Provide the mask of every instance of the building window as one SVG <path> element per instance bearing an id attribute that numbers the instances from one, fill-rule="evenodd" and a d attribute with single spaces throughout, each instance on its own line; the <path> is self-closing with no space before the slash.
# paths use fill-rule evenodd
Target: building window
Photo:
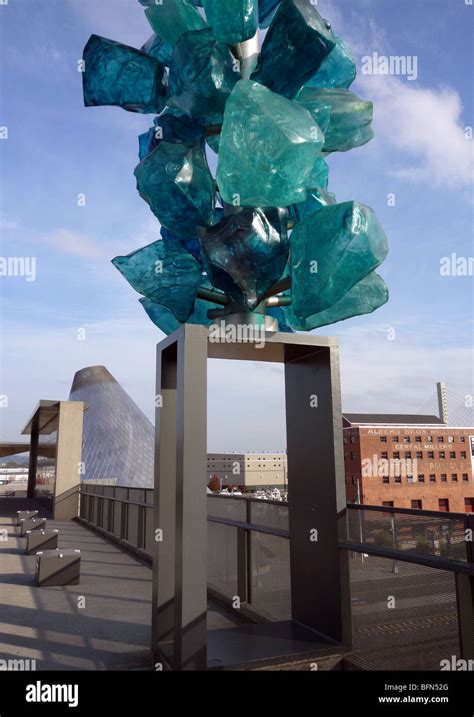
<path id="1" fill-rule="evenodd" d="M 393 452 L 393 458 L 396 459 L 400 459 L 400 452 L 396 451 L 398 452 Z"/>
<path id="2" fill-rule="evenodd" d="M 389 476 L 383 476 L 383 483 L 385 484 L 389 484 L 390 482 Z"/>
<path id="3" fill-rule="evenodd" d="M 357 476 L 353 475 L 352 477 L 352 481 L 353 485 L 357 485 Z"/>
<path id="4" fill-rule="evenodd" d="M 464 436 L 460 436 L 459 438 L 459 442 L 461 443 L 465 443 L 465 438 Z"/>
<path id="5" fill-rule="evenodd" d="M 388 459 L 388 452 L 384 452 L 386 451 L 382 452 L 381 453 L 381 458 L 384 459 Z"/>
<path id="6" fill-rule="evenodd" d="M 399 441 L 399 436 L 392 436 L 392 442 L 394 443 L 398 443 Z"/>
<path id="7" fill-rule="evenodd" d="M 411 440 L 410 436 L 404 436 L 403 441 L 403 443 L 407 443 L 406 444 L 411 442 Z"/>
<path id="8" fill-rule="evenodd" d="M 405 451 L 404 455 L 405 457 L 405 459 L 411 459 L 411 451 Z"/>
<path id="9" fill-rule="evenodd" d="M 348 443 L 348 439 L 347 436 L 344 436 L 343 440 L 344 444 L 347 444 Z"/>
<path id="10" fill-rule="evenodd" d="M 443 443 L 444 441 L 444 436 L 438 436 L 438 439 L 437 439 L 439 443 Z"/>
<path id="11" fill-rule="evenodd" d="M 434 459 L 434 451 L 428 451 L 428 458 L 430 459 Z"/>
<path id="12" fill-rule="evenodd" d="M 416 458 L 418 459 L 422 459 L 423 457 L 423 452 L 421 451 L 417 451 L 416 454 Z"/>
<path id="13" fill-rule="evenodd" d="M 430 474 L 429 479 L 430 483 L 435 483 L 436 481 L 436 475 L 434 474 Z"/>
<path id="14" fill-rule="evenodd" d="M 439 453 L 439 457 L 440 459 L 444 459 L 445 457 L 445 451 L 440 451 Z"/>
<path id="15" fill-rule="evenodd" d="M 349 454 L 345 453 L 344 454 L 344 460 L 346 463 L 347 459 L 347 455 Z"/>
<path id="16" fill-rule="evenodd" d="M 453 473 L 451 477 L 453 482 L 458 482 L 458 475 L 455 473 Z"/>
<path id="17" fill-rule="evenodd" d="M 466 459 L 467 455 L 466 456 L 466 451 L 461 451 L 460 454 L 460 458 L 462 459 Z"/>
<path id="18" fill-rule="evenodd" d="M 450 457 L 451 459 L 455 459 L 456 457 L 456 452 L 454 451 L 450 451 Z"/>
<path id="19" fill-rule="evenodd" d="M 433 440 L 432 436 L 428 436 L 427 435 L 426 440 L 428 443 L 432 443 L 433 441 Z"/>
<path id="20" fill-rule="evenodd" d="M 356 438 L 353 436 L 350 437 L 350 442 L 353 443 L 357 442 L 356 441 Z"/>
<path id="21" fill-rule="evenodd" d="M 423 483 L 425 482 L 425 478 L 424 474 L 418 474 L 418 482 L 422 482 Z"/>
<path id="22" fill-rule="evenodd" d="M 387 437 L 385 436 L 380 436 L 380 442 L 382 443 L 386 443 L 387 441 Z"/>
<path id="23" fill-rule="evenodd" d="M 474 511 L 474 498 L 465 498 L 464 500 L 465 508 L 465 512 L 469 513 L 473 513 Z"/>
<path id="24" fill-rule="evenodd" d="M 383 501 L 382 503 L 383 507 L 394 507 L 394 501 Z"/>
<path id="25" fill-rule="evenodd" d="M 412 500 L 411 503 L 411 508 L 415 510 L 421 510 L 422 508 L 422 500 Z"/>
<path id="26" fill-rule="evenodd" d="M 355 452 L 351 452 L 351 460 L 355 460 L 356 458 L 356 454 Z"/>
<path id="27" fill-rule="evenodd" d="M 447 474 L 441 474 L 440 476 L 441 482 L 447 482 Z"/>
<path id="28" fill-rule="evenodd" d="M 453 443 L 454 441 L 454 437 L 452 436 L 448 436 L 448 443 Z"/>
<path id="29" fill-rule="evenodd" d="M 468 474 L 463 472 L 462 477 L 463 482 L 468 482 L 469 480 Z"/>
<path id="30" fill-rule="evenodd" d="M 439 499 L 438 502 L 439 507 L 439 511 L 445 512 L 449 512 L 449 499 Z"/>
<path id="31" fill-rule="evenodd" d="M 395 476 L 395 483 L 400 484 L 401 484 L 402 480 L 401 481 L 401 476 Z"/>
<path id="32" fill-rule="evenodd" d="M 416 436 L 415 438 L 415 442 L 420 443 L 422 442 L 422 440 L 421 436 Z"/>

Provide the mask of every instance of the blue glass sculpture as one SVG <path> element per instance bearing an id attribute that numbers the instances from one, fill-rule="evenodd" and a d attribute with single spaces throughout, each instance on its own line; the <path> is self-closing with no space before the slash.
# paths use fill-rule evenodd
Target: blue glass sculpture
<path id="1" fill-rule="evenodd" d="M 308 331 L 376 310 L 388 301 L 388 289 L 376 270 L 387 255 L 387 239 L 372 210 L 354 200 L 339 203 L 328 188 L 331 154 L 359 147 L 372 139 L 372 104 L 348 90 L 357 72 L 349 48 L 317 10 L 315 0 L 139 0 L 154 33 L 138 50 L 93 34 L 84 49 L 83 86 L 85 105 L 116 105 L 130 111 L 154 113 L 153 126 L 139 136 L 139 163 L 135 170 L 138 191 L 160 223 L 161 240 L 112 261 L 141 297 L 140 302 L 155 326 L 169 334 L 183 323 L 241 322 L 284 331 Z M 260 49 L 258 27 L 268 29 Z M 206 157 L 211 150 L 216 153 L 209 163 Z"/>
<path id="2" fill-rule="evenodd" d="M 206 28 L 198 31 L 184 33 L 175 45 L 169 76 L 169 106 L 179 109 L 202 123 L 209 124 L 221 122 L 227 99 L 239 77 L 238 68 L 227 46 L 216 39 L 211 28 Z"/>
<path id="3" fill-rule="evenodd" d="M 347 45 L 343 39 L 334 34 L 336 44 L 332 51 L 325 57 L 318 70 L 305 84 L 311 86 L 322 88 L 349 88 L 356 76 L 356 66 L 353 58 Z"/>
<path id="4" fill-rule="evenodd" d="M 120 256 L 113 259 L 113 264 L 129 282 L 134 289 L 145 297 L 165 307 L 172 312 L 178 321 L 183 322 L 187 321 L 193 310 L 196 295 L 202 276 L 202 271 L 198 262 L 185 250 L 177 243 L 157 241 L 126 256 Z"/>
<path id="5" fill-rule="evenodd" d="M 225 43 L 232 45 L 242 42 L 251 38 L 256 33 L 258 25 L 258 7 L 257 0 L 201 0 L 205 10 L 207 22 L 211 26 L 216 38 Z"/>
<path id="6" fill-rule="evenodd" d="M 208 166 L 202 146 L 196 145 L 190 147 L 183 144 L 173 144 L 162 141 L 135 169 L 138 190 L 143 199 L 149 204 L 152 211 L 159 220 L 161 224 L 177 236 L 189 237 L 196 234 L 196 227 L 200 225 L 210 225 L 214 222 L 215 190 L 214 181 Z"/>
<path id="7" fill-rule="evenodd" d="M 217 180 L 221 194 L 225 201 L 243 206 L 286 206 L 305 199 L 312 170 L 320 155 L 324 140 L 324 136 L 311 114 L 300 105 L 272 92 L 258 82 L 241 80 L 235 87 L 227 103 L 220 141 Z"/>
<path id="8" fill-rule="evenodd" d="M 207 259 L 208 273 L 213 285 L 227 294 L 238 306 L 251 311 L 256 308 L 270 288 L 282 275 L 288 259 L 289 245 L 287 234 L 287 214 L 285 210 L 271 209 L 241 209 L 223 218 L 218 224 L 206 230 L 200 228 L 199 235 L 203 251 Z"/>
<path id="9" fill-rule="evenodd" d="M 133 112 L 161 112 L 164 106 L 163 66 L 151 57 L 136 49 L 93 34 L 84 48 L 83 59 L 84 63 L 83 84 L 84 102 L 86 106 L 116 105 Z"/>
<path id="10" fill-rule="evenodd" d="M 310 0 L 282 0 L 269 28 L 263 43 L 257 68 L 252 78 L 281 94 L 292 99 L 301 88 L 317 71 L 326 57 L 335 47 L 336 41 L 328 25 L 320 15 Z"/>

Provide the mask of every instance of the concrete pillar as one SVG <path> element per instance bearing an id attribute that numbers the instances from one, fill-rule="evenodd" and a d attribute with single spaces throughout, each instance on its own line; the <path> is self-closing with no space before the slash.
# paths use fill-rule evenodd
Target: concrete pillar
<path id="1" fill-rule="evenodd" d="M 56 458 L 56 474 L 52 508 L 54 519 L 66 521 L 79 515 L 79 501 L 80 467 L 82 448 L 83 420 L 84 403 L 80 401 L 60 401 L 59 406 Z"/>
<path id="2" fill-rule="evenodd" d="M 39 417 L 37 413 L 34 418 L 32 423 L 30 439 L 29 467 L 28 472 L 27 498 L 32 500 L 35 496 L 35 492 L 37 469 L 39 435 Z"/>

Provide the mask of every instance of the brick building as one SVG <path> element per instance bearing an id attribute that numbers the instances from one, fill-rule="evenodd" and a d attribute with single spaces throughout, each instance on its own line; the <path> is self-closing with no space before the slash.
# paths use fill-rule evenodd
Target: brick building
<path id="1" fill-rule="evenodd" d="M 207 457 L 207 485 L 214 476 L 218 478 L 223 488 L 231 486 L 238 486 L 249 489 L 276 487 L 285 489 L 287 485 L 287 457 L 285 452 L 275 453 L 209 453 Z"/>
<path id="2" fill-rule="evenodd" d="M 343 418 L 344 451 L 347 501 L 367 504 L 452 512 L 474 512 L 474 486 L 473 473 L 474 451 L 474 428 L 449 426 L 436 416 L 405 415 L 355 414 L 346 413 Z"/>

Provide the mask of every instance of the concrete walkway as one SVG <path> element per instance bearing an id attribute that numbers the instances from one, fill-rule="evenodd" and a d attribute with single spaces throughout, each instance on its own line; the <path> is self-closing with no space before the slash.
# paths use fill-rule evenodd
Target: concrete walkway
<path id="1" fill-rule="evenodd" d="M 19 537 L 19 528 L 13 525 L 17 509 L 25 509 L 24 501 L 3 498 L 0 502 L 0 535 L 7 529 L 7 540 L 0 540 L 0 660 L 19 659 L 36 661 L 36 670 L 88 670 L 151 670 L 150 653 L 151 595 L 151 570 L 149 566 L 75 521 L 65 523 L 48 521 L 48 528 L 59 529 L 59 547 L 81 549 L 81 582 L 76 586 L 37 588 L 34 584 L 35 556 L 25 556 L 26 539 Z M 208 620 L 212 629 L 226 628 L 236 625 L 216 606 L 210 606 Z"/>

